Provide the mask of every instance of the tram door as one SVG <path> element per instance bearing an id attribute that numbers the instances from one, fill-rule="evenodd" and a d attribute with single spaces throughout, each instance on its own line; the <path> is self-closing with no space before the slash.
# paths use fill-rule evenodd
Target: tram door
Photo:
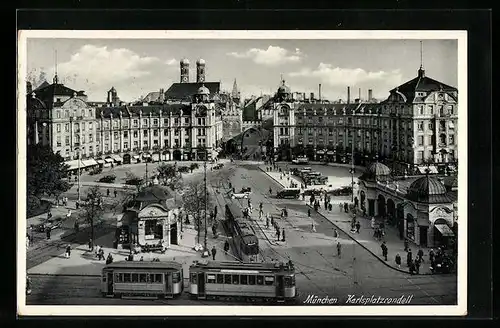
<path id="1" fill-rule="evenodd" d="M 198 297 L 200 298 L 204 298 L 206 297 L 205 284 L 205 273 L 201 272 L 199 273 L 198 274 L 198 279 L 197 283 L 198 289 Z"/>
<path id="2" fill-rule="evenodd" d="M 280 275 L 276 276 L 276 297 L 284 297 L 284 277 L 283 275 Z"/>
<path id="3" fill-rule="evenodd" d="M 113 287 L 113 272 L 107 272 L 107 295 L 112 295 L 114 294 Z"/>
<path id="4" fill-rule="evenodd" d="M 169 272 L 165 273 L 165 293 L 167 297 L 173 297 L 173 289 L 172 276 L 172 272 Z"/>

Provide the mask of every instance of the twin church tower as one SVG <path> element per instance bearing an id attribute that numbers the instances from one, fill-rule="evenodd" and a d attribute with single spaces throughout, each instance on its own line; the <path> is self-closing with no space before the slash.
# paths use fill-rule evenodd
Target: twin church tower
<path id="1" fill-rule="evenodd" d="M 189 67 L 190 63 L 188 59 L 185 58 L 180 61 L 180 82 L 183 83 L 189 83 Z M 205 82 L 205 60 L 201 59 L 200 59 L 196 61 L 196 81 L 197 83 L 201 83 Z"/>

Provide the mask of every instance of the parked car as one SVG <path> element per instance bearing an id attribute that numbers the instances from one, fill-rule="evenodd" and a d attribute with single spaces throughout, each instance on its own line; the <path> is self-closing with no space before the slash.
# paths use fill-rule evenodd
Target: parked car
<path id="1" fill-rule="evenodd" d="M 116 180 L 116 176 L 114 175 L 107 175 L 99 179 L 99 182 L 108 183 L 112 183 Z"/>
<path id="2" fill-rule="evenodd" d="M 223 164 L 221 163 L 216 165 L 212 168 L 217 170 L 220 169 L 223 167 Z"/>
<path id="3" fill-rule="evenodd" d="M 42 223 L 36 226 L 35 229 L 36 231 L 40 232 L 44 232 L 48 230 L 53 230 L 61 227 L 63 218 L 59 217 L 53 217 L 49 219 L 47 219 Z"/>
<path id="4" fill-rule="evenodd" d="M 232 199 L 247 199 L 249 198 L 249 194 L 247 193 L 233 193 L 231 196 Z"/>
<path id="5" fill-rule="evenodd" d="M 251 193 L 251 188 L 249 187 L 244 187 L 241 189 L 241 193 Z"/>
<path id="6" fill-rule="evenodd" d="M 277 193 L 277 197 L 280 198 L 289 198 L 298 199 L 300 195 L 300 189 L 298 188 L 285 188 L 283 189 Z"/>

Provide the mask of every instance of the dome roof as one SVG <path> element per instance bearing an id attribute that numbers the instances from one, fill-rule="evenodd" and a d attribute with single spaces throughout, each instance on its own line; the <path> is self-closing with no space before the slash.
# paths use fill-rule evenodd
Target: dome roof
<path id="1" fill-rule="evenodd" d="M 443 182 L 436 178 L 427 175 L 416 180 L 410 185 L 408 189 L 407 196 L 409 199 L 421 202 L 434 203 L 450 202 L 451 201 L 447 194 L 447 190 Z"/>
<path id="2" fill-rule="evenodd" d="M 203 85 L 202 85 L 198 90 L 197 94 L 202 95 L 209 95 L 210 93 L 209 89 Z"/>
<path id="3" fill-rule="evenodd" d="M 197 60 L 197 64 L 200 65 L 204 65 L 205 64 L 205 60 L 200 58 L 200 59 Z"/>
<path id="4" fill-rule="evenodd" d="M 385 164 L 378 162 L 374 162 L 368 167 L 367 172 L 368 173 L 373 176 L 387 176 L 391 174 L 390 170 Z"/>
<path id="5" fill-rule="evenodd" d="M 181 64 L 185 64 L 189 65 L 190 63 L 188 59 L 187 58 L 183 58 L 180 62 Z"/>
<path id="6" fill-rule="evenodd" d="M 287 94 L 291 93 L 291 88 L 286 85 L 284 80 L 282 80 L 282 84 L 278 89 L 278 93 L 282 94 L 287 93 Z"/>

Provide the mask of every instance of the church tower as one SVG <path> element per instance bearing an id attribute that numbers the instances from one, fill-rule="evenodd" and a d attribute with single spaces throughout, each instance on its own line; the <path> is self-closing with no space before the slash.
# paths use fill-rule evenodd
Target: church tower
<path id="1" fill-rule="evenodd" d="M 189 83 L 189 64 L 190 64 L 188 59 L 185 58 L 180 61 L 180 82 L 183 83 Z"/>
<path id="2" fill-rule="evenodd" d="M 197 70 L 197 80 L 196 78 L 197 83 L 201 83 L 205 82 L 205 60 L 201 59 L 200 59 L 196 62 Z"/>
<path id="3" fill-rule="evenodd" d="M 231 95 L 232 101 L 239 105 L 241 97 L 240 95 L 240 91 L 239 93 L 237 84 L 236 79 L 234 81 L 232 90 Z"/>

